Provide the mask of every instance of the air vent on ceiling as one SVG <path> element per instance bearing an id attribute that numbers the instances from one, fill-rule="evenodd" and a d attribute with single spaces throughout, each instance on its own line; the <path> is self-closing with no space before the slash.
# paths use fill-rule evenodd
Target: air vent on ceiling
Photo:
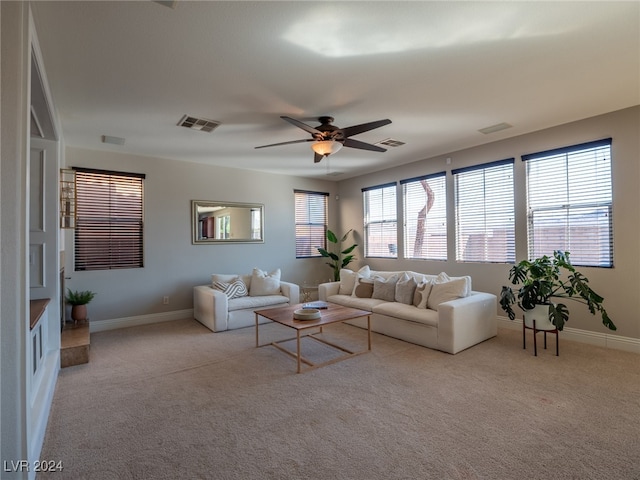
<path id="1" fill-rule="evenodd" d="M 343 174 L 344 172 L 335 171 L 333 172 L 326 173 L 327 176 L 339 176 Z"/>
<path id="2" fill-rule="evenodd" d="M 219 122 L 212 120 L 201 118 L 197 118 L 192 116 L 184 115 L 180 121 L 179 120 L 178 126 L 181 126 L 192 129 L 207 132 L 211 132 L 221 124 Z"/>
<path id="3" fill-rule="evenodd" d="M 177 5 L 177 0 L 168 1 L 164 0 L 154 0 L 155 2 L 161 5 L 174 9 Z"/>
<path id="4" fill-rule="evenodd" d="M 389 138 L 384 140 L 376 143 L 379 145 L 383 145 L 391 147 L 397 147 L 405 144 L 405 142 L 398 141 L 391 138 Z"/>
<path id="5" fill-rule="evenodd" d="M 104 135 L 102 137 L 102 143 L 117 145 L 124 145 L 125 143 L 125 138 L 112 136 Z"/>
<path id="6" fill-rule="evenodd" d="M 488 134 L 497 132 L 506 129 L 513 127 L 509 124 L 504 122 L 494 125 L 478 130 L 480 132 L 484 134 Z"/>

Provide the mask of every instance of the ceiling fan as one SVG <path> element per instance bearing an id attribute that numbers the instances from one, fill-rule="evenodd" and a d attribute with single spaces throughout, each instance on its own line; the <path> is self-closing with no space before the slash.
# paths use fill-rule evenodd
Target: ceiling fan
<path id="1" fill-rule="evenodd" d="M 350 137 L 391 123 L 391 120 L 385 119 L 352 126 L 344 128 L 340 128 L 332 125 L 334 118 L 329 116 L 324 116 L 318 117 L 319 126 L 313 127 L 293 118 L 286 116 L 281 116 L 282 119 L 302 129 L 311 134 L 311 138 L 284 142 L 259 146 L 254 148 L 261 148 L 307 142 L 315 142 L 310 146 L 314 151 L 314 162 L 318 163 L 325 157 L 337 152 L 342 146 L 379 152 L 385 152 L 386 149 L 375 145 L 352 139 Z"/>

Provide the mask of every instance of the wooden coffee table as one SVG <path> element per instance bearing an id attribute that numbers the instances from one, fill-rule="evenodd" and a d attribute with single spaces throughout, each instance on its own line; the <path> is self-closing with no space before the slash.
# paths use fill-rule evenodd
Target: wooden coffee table
<path id="1" fill-rule="evenodd" d="M 302 308 L 302 304 L 291 306 L 258 310 L 254 311 L 256 322 L 256 347 L 271 345 L 297 359 L 297 373 L 302 373 L 302 363 L 310 366 L 305 371 L 327 365 L 358 355 L 371 351 L 371 326 L 370 311 L 363 310 L 332 304 L 326 309 L 321 310 L 321 318 L 312 320 L 298 320 L 293 318 L 293 311 Z M 367 327 L 368 345 L 366 350 L 355 352 L 316 336 L 321 333 L 324 326 L 367 316 Z M 301 336 L 305 336 L 328 345 L 345 353 L 346 354 L 323 363 L 314 363 L 301 355 Z M 296 330 L 296 337 L 260 345 L 259 340 L 259 320 L 260 316 Z M 286 349 L 282 343 L 296 339 L 296 352 Z M 318 328 L 320 331 L 301 335 L 307 330 Z"/>

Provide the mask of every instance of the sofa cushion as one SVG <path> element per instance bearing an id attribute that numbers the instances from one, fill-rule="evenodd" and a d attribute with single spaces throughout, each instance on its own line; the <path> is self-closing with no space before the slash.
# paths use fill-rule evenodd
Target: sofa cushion
<path id="1" fill-rule="evenodd" d="M 221 291 L 226 294 L 228 298 L 236 298 L 246 296 L 248 293 L 246 286 L 242 280 L 238 279 L 230 283 L 222 282 L 214 282 L 212 287 L 217 290 Z"/>
<path id="2" fill-rule="evenodd" d="M 249 292 L 250 296 L 278 295 L 281 293 L 280 286 L 280 281 L 281 271 L 278 269 L 268 273 L 257 268 L 254 268 L 252 273 Z"/>
<path id="3" fill-rule="evenodd" d="M 358 272 L 348 269 L 340 269 L 340 283 L 339 294 L 346 295 L 351 295 L 354 289 L 355 283 L 358 275 L 368 278 L 370 275 L 370 271 L 369 266 L 364 266 L 358 270 Z"/>
<path id="4" fill-rule="evenodd" d="M 459 278 L 446 281 L 442 278 L 433 283 L 428 299 L 427 305 L 429 309 L 437 310 L 439 305 L 444 302 L 467 296 L 467 279 L 460 277 Z"/>
<path id="5" fill-rule="evenodd" d="M 395 302 L 395 294 L 396 284 L 398 280 L 398 275 L 394 275 L 385 279 L 385 278 L 378 276 L 373 277 L 374 284 L 372 298 L 377 299 L 384 300 L 390 302 Z"/>
<path id="6" fill-rule="evenodd" d="M 386 302 L 373 307 L 373 313 L 385 315 L 387 316 L 414 322 L 437 327 L 438 325 L 438 314 L 435 310 L 425 309 L 419 309 L 412 305 L 408 305 L 396 302 Z"/>
<path id="7" fill-rule="evenodd" d="M 239 279 L 242 280 L 248 290 L 250 286 L 251 274 L 244 274 L 240 275 L 236 274 L 212 274 L 211 277 L 212 285 L 218 282 L 231 283 Z"/>
<path id="8" fill-rule="evenodd" d="M 432 281 L 424 281 L 417 285 L 414 294 L 413 301 L 413 305 L 420 309 L 426 309 L 429 295 L 431 291 L 432 285 Z"/>
<path id="9" fill-rule="evenodd" d="M 266 296 L 247 296 L 230 299 L 228 301 L 228 311 L 232 311 L 246 309 L 257 309 L 264 307 L 281 304 L 286 304 L 290 301 L 288 297 L 280 295 L 270 295 Z"/>
<path id="10" fill-rule="evenodd" d="M 411 271 L 406 272 L 409 276 L 413 277 L 417 284 L 433 280 L 436 276 L 434 275 L 420 273 Z"/>
<path id="11" fill-rule="evenodd" d="M 359 298 L 354 296 L 348 295 L 341 295 L 340 294 L 336 295 L 328 296 L 327 301 L 333 303 L 354 308 L 371 311 L 375 306 L 386 302 L 383 300 L 368 298 Z"/>
<path id="12" fill-rule="evenodd" d="M 358 274 L 352 294 L 354 296 L 360 298 L 371 298 L 373 293 L 373 280 Z"/>
<path id="13" fill-rule="evenodd" d="M 448 276 L 445 272 L 441 272 L 439 275 L 434 278 L 433 283 L 445 283 L 454 280 L 464 279 L 466 286 L 464 293 L 462 296 L 465 297 L 470 295 L 472 290 L 472 280 L 470 276 L 464 276 L 452 277 Z"/>
<path id="14" fill-rule="evenodd" d="M 395 293 L 395 302 L 411 305 L 413 302 L 414 293 L 417 285 L 413 277 L 406 272 L 405 271 L 396 284 Z"/>

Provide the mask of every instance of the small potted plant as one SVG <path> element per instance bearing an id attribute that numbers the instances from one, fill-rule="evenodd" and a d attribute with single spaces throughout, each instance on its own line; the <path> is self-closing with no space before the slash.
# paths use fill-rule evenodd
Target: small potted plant
<path id="1" fill-rule="evenodd" d="M 86 305 L 95 297 L 96 293 L 89 291 L 74 291 L 67 289 L 68 290 L 66 298 L 66 302 L 72 305 L 71 316 L 75 323 L 87 320 L 87 309 Z"/>
<path id="2" fill-rule="evenodd" d="M 604 325 L 611 330 L 616 330 L 616 326 L 609 317 L 603 305 L 604 298 L 592 290 L 588 284 L 589 280 L 572 265 L 569 258 L 570 252 L 555 251 L 552 258 L 546 255 L 530 261 L 524 260 L 512 267 L 509 273 L 509 279 L 513 285 L 520 285 L 515 290 L 510 286 L 503 286 L 501 292 L 499 300 L 501 308 L 506 312 L 512 321 L 515 317 L 515 313 L 512 307 L 515 303 L 525 312 L 540 308 L 541 313 L 534 312 L 530 315 L 525 315 L 525 325 L 531 328 L 528 317 L 536 319 L 536 330 L 549 330 L 556 329 L 561 331 L 569 318 L 569 311 L 565 303 L 554 303 L 551 299 L 570 299 L 580 303 L 586 304 L 591 314 L 595 315 L 597 310 L 600 314 Z M 566 280 L 560 277 L 566 274 Z M 549 323 L 544 324 L 545 320 Z"/>
<path id="3" fill-rule="evenodd" d="M 340 270 L 345 267 L 356 258 L 350 253 L 357 247 L 356 243 L 343 250 L 338 246 L 346 240 L 348 236 L 352 231 L 351 229 L 345 233 L 339 241 L 337 237 L 331 230 L 327 230 L 326 235 L 327 240 L 335 245 L 334 250 L 337 250 L 335 252 L 326 250 L 326 249 L 318 247 L 317 249 L 322 256 L 332 260 L 326 264 L 332 268 L 334 281 L 340 281 Z"/>

